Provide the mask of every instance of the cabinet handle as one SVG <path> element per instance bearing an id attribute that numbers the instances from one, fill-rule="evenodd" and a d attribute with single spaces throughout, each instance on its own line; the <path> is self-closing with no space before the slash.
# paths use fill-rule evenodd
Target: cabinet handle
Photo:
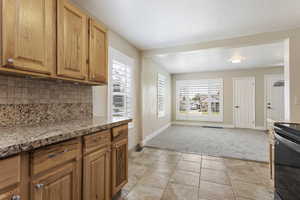
<path id="1" fill-rule="evenodd" d="M 36 187 L 38 189 L 40 189 L 44 187 L 44 184 L 36 184 L 35 188 Z"/>
<path id="2" fill-rule="evenodd" d="M 7 59 L 8 64 L 13 64 L 14 63 L 14 59 L 10 58 Z"/>
<path id="3" fill-rule="evenodd" d="M 70 150 L 66 149 L 65 150 L 57 153 L 50 154 L 49 153 L 48 158 L 52 158 L 64 153 L 68 152 Z"/>
<path id="4" fill-rule="evenodd" d="M 13 195 L 11 199 L 12 200 L 21 200 L 21 199 L 20 195 Z"/>
<path id="5" fill-rule="evenodd" d="M 93 139 L 93 142 L 96 143 L 99 141 L 101 141 L 101 138 L 97 139 Z"/>

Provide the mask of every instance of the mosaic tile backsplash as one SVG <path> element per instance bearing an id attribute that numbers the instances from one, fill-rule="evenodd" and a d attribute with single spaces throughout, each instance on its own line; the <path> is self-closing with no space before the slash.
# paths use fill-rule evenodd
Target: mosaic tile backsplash
<path id="1" fill-rule="evenodd" d="M 0 75 L 0 127 L 10 127 L 20 125 L 32 125 L 42 123 L 64 121 L 88 118 L 92 118 L 92 86 L 78 85 L 70 83 L 64 83 L 35 79 L 30 79 Z"/>

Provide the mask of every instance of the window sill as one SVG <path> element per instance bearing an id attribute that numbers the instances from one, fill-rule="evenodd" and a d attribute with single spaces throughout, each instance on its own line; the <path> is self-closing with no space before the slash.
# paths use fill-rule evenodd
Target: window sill
<path id="1" fill-rule="evenodd" d="M 176 120 L 191 121 L 195 121 L 210 122 L 223 122 L 223 116 L 219 117 L 212 117 L 206 116 L 208 117 L 200 116 L 187 116 L 177 115 L 176 118 Z"/>

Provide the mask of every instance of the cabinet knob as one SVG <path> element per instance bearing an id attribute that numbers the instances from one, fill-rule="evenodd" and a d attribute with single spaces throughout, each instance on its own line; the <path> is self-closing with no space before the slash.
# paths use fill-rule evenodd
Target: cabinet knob
<path id="1" fill-rule="evenodd" d="M 13 195 L 11 199 L 12 200 L 21 200 L 21 199 L 20 195 Z"/>
<path id="2" fill-rule="evenodd" d="M 9 65 L 10 64 L 13 64 L 14 63 L 14 59 L 10 58 L 9 57 L 7 61 Z"/>
<path id="3" fill-rule="evenodd" d="M 38 189 L 40 189 L 44 187 L 44 184 L 36 184 L 35 188 L 36 187 Z"/>

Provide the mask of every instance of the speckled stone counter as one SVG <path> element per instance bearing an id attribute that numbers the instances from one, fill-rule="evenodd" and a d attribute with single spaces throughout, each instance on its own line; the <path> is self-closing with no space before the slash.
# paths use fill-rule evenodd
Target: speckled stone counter
<path id="1" fill-rule="evenodd" d="M 102 117 L 95 117 L 91 119 L 68 121 L 69 122 L 53 123 L 36 125 L 15 127 L 13 128 L 0 128 L 0 158 L 7 157 L 21 152 L 28 151 L 44 146 L 86 135 L 117 126 L 131 122 L 131 119 L 125 118 L 121 118 L 110 120 L 106 118 Z"/>

